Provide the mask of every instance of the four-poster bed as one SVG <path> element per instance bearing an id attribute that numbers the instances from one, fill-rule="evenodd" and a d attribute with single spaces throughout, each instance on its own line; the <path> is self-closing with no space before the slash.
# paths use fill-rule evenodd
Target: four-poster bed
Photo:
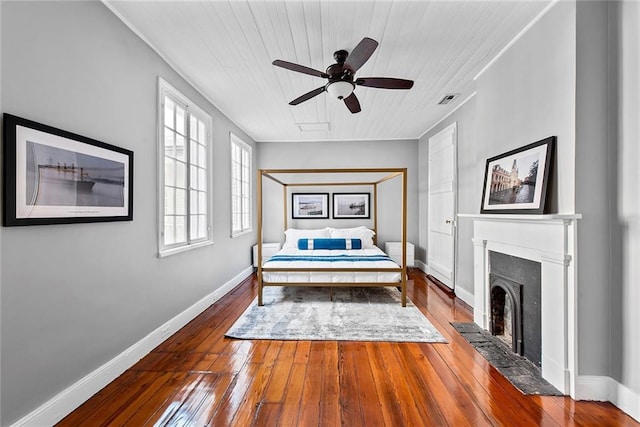
<path id="1" fill-rule="evenodd" d="M 406 252 L 407 230 L 407 168 L 361 168 L 357 169 L 259 169 L 257 175 L 258 239 L 257 248 L 258 305 L 263 306 L 263 290 L 265 286 L 310 286 L 337 287 L 389 286 L 400 287 L 402 306 L 406 306 L 407 256 Z M 327 227 L 320 230 L 296 230 L 288 229 L 287 191 L 289 187 L 303 187 L 368 186 L 372 188 L 373 205 L 372 210 L 373 229 L 368 234 L 366 226 L 338 229 Z M 377 230 L 378 212 L 378 186 L 395 178 L 401 178 L 401 224 L 402 262 L 399 266 L 374 244 Z M 282 186 L 284 198 L 284 227 L 286 239 L 284 248 L 263 265 L 262 258 L 263 230 L 263 178 L 269 179 Z M 298 181 L 301 177 L 334 176 L 334 174 L 347 179 L 337 182 L 320 180 L 316 181 L 305 179 Z M 334 249 L 324 249 L 327 244 Z M 360 246 L 357 250 L 351 245 Z"/>
<path id="2" fill-rule="evenodd" d="M 257 273 L 258 279 L 258 305 L 263 305 L 263 290 L 265 286 L 321 286 L 330 287 L 371 286 L 389 286 L 400 287 L 402 294 L 402 307 L 406 306 L 407 290 L 406 244 L 407 240 L 407 168 L 361 168 L 359 169 L 259 169 L 257 183 L 258 213 Z M 378 221 L 378 185 L 397 178 L 401 179 L 401 216 L 402 264 L 398 265 L 390 259 L 384 259 L 385 253 L 372 244 L 368 246 L 365 227 L 355 227 L 348 229 L 333 229 L 325 226 L 324 232 L 317 230 L 292 230 L 300 233 L 293 233 L 288 229 L 287 188 L 295 187 L 370 186 L 372 190 L 373 203 L 372 210 L 373 229 L 371 234 L 374 240 Z M 357 245 L 359 240 L 364 247 L 359 250 L 345 247 L 337 251 L 318 249 L 295 252 L 284 249 L 263 265 L 262 258 L 263 230 L 263 181 L 266 178 L 282 186 L 284 197 L 284 224 L 285 234 L 294 234 L 287 237 L 290 245 L 314 244 L 311 239 L 330 237 L 324 240 L 334 241 L 336 235 L 349 245 L 351 240 Z M 338 182 L 327 181 L 327 176 L 337 176 L 344 179 Z M 316 181 L 312 178 L 319 175 L 325 178 Z M 316 246 L 326 243 L 316 239 Z M 354 235 L 364 239 L 351 239 Z M 345 266 L 346 261 L 350 262 L 349 267 Z M 294 182 L 302 177 L 308 178 Z M 362 179 L 369 176 L 369 180 Z M 355 258 L 356 262 L 351 262 Z"/>

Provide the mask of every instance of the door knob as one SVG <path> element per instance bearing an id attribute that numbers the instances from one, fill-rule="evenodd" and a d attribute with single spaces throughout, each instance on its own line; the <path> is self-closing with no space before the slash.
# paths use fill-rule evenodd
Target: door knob
<path id="1" fill-rule="evenodd" d="M 450 220 L 445 220 L 446 225 L 447 224 L 451 224 L 453 222 Z"/>

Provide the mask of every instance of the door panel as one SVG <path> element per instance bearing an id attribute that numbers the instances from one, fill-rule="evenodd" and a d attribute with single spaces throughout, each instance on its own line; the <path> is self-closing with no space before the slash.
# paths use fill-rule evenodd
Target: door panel
<path id="1" fill-rule="evenodd" d="M 429 139 L 429 143 L 428 224 L 428 230 L 427 257 L 429 273 L 449 287 L 453 289 L 455 280 L 454 274 L 455 268 L 455 229 L 456 207 L 456 166 L 455 162 L 456 142 L 456 123 L 450 126 L 433 137 Z"/>

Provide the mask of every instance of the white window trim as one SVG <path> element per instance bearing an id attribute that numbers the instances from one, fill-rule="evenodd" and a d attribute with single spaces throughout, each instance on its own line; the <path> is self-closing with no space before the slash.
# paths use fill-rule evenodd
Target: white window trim
<path id="1" fill-rule="evenodd" d="M 233 145 L 235 144 L 245 149 L 249 152 L 250 159 L 249 172 L 251 176 L 249 180 L 249 192 L 250 196 L 249 215 L 249 228 L 234 232 L 233 229 L 233 189 L 232 191 L 233 175 L 230 176 L 230 185 L 229 189 L 230 193 L 230 226 L 231 232 L 230 237 L 235 238 L 253 232 L 253 220 L 254 216 L 253 201 L 253 151 L 252 146 L 230 131 L 229 143 L 230 151 L 229 159 L 230 165 L 230 173 L 233 174 Z"/>
<path id="2" fill-rule="evenodd" d="M 157 214 L 158 257 L 162 258 L 168 256 L 211 245 L 213 244 L 213 219 L 212 186 L 212 154 L 213 150 L 212 135 L 212 116 L 199 107 L 162 78 L 158 77 L 157 95 L 157 135 L 156 139 L 158 183 L 157 192 Z M 207 144 L 207 217 L 208 237 L 190 242 L 188 238 L 185 244 L 172 245 L 165 247 L 163 243 L 164 219 L 164 188 L 165 184 L 164 177 L 164 130 L 164 98 L 165 92 L 186 106 L 207 123 L 208 132 L 206 136 Z M 187 228 L 187 236 L 189 231 Z"/>

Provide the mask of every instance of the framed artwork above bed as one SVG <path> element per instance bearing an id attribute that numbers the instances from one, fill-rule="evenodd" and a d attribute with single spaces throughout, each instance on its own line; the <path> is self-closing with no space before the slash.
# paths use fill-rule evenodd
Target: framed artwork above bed
<path id="1" fill-rule="evenodd" d="M 337 219 L 340 218 L 368 219 L 370 218 L 370 193 L 333 193 L 333 218 Z"/>
<path id="2" fill-rule="evenodd" d="M 292 193 L 292 219 L 325 219 L 329 218 L 329 193 Z"/>

